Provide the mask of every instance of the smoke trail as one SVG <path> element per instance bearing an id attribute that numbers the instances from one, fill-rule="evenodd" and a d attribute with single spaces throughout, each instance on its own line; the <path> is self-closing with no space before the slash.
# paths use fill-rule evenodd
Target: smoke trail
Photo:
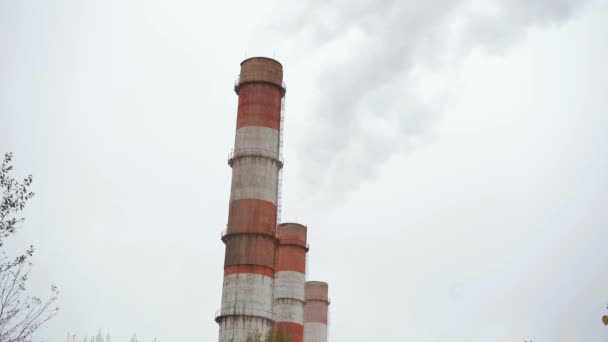
<path id="1" fill-rule="evenodd" d="M 590 0 L 435 0 L 431 1 L 373 0 L 340 0 L 330 2 L 315 0 L 289 14 L 295 19 L 291 24 L 283 25 L 280 29 L 295 37 L 303 37 L 316 46 L 321 54 L 326 50 L 341 51 L 336 55 L 327 55 L 317 84 L 321 88 L 319 101 L 316 107 L 314 122 L 319 131 L 311 135 L 309 141 L 299 146 L 300 154 L 310 158 L 307 167 L 314 167 L 305 173 L 315 185 L 329 184 L 338 192 L 355 187 L 363 180 L 374 175 L 376 169 L 393 155 L 410 147 L 417 141 L 432 138 L 432 128 L 449 94 L 449 69 L 456 67 L 473 48 L 482 48 L 497 53 L 525 35 L 530 28 L 565 22 Z M 434 76 L 436 82 L 428 84 Z"/>

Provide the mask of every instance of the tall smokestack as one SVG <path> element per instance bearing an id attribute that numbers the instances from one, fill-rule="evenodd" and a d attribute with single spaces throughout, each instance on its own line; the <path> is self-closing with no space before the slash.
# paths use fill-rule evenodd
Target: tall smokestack
<path id="1" fill-rule="evenodd" d="M 308 250 L 307 243 L 307 230 L 306 226 L 295 223 L 285 223 L 279 225 L 277 229 L 277 234 L 279 241 L 276 253 L 275 274 L 274 310 L 276 317 L 276 323 L 275 330 L 279 335 L 285 337 L 286 341 L 293 342 L 302 342 L 304 329 L 305 275 L 306 254 Z"/>
<path id="2" fill-rule="evenodd" d="M 282 65 L 273 59 L 261 57 L 245 59 L 241 64 L 240 76 L 235 85 L 235 92 L 239 95 L 235 142 L 234 149 L 227 161 L 232 168 L 232 180 L 227 231 L 221 238 L 226 245 L 221 309 L 215 317 L 220 327 L 219 342 L 245 341 L 247 337 L 258 333 L 264 335 L 274 327 L 273 300 L 278 185 L 279 173 L 283 165 L 280 153 L 281 100 L 285 93 L 285 88 L 282 81 L 283 74 Z"/>
<path id="3" fill-rule="evenodd" d="M 330 303 L 328 296 L 328 284 L 324 282 L 314 281 L 309 281 L 305 283 L 305 299 L 306 301 L 304 309 L 304 342 L 327 342 L 328 307 Z"/>

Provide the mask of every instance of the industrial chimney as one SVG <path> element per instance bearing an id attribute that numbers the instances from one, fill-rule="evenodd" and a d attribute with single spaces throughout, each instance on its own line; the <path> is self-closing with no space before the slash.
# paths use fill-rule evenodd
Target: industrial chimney
<path id="1" fill-rule="evenodd" d="M 295 223 L 283 223 L 278 226 L 277 233 L 279 244 L 276 251 L 275 288 L 274 295 L 274 310 L 276 318 L 276 326 L 275 330 L 278 336 L 283 336 L 287 342 L 303 342 L 304 326 L 305 280 L 306 254 L 308 250 L 307 239 L 307 230 L 306 226 Z"/>
<path id="2" fill-rule="evenodd" d="M 330 302 L 328 296 L 328 284 L 324 282 L 314 281 L 309 281 L 305 283 L 305 301 L 306 301 L 304 309 L 304 342 L 327 342 L 328 308 Z"/>
<path id="3" fill-rule="evenodd" d="M 281 102 L 286 90 L 283 84 L 283 74 L 282 65 L 275 60 L 263 57 L 255 57 L 244 60 L 241 64 L 240 76 L 234 88 L 239 97 L 235 141 L 233 152 L 229 156 L 228 164 L 232 167 L 232 180 L 227 229 L 221 240 L 225 243 L 224 277 L 221 308 L 215 316 L 220 328 L 219 342 L 239 342 L 246 341 L 247 337 L 259 333 L 264 334 L 274 328 L 275 321 L 273 297 L 275 270 L 275 256 L 279 174 L 283 164 L 280 154 Z"/>
<path id="4" fill-rule="evenodd" d="M 285 337 L 289 342 L 327 342 L 328 304 L 328 284 L 323 282 L 306 282 L 307 226 L 295 223 L 284 223 L 277 226 L 280 216 L 280 192 L 282 161 L 282 127 L 285 90 L 282 65 L 273 58 L 256 57 L 243 60 L 240 75 L 233 88 L 239 97 L 234 148 L 228 159 L 228 163 L 232 168 L 232 179 L 227 229 L 222 234 L 222 240 L 225 244 L 224 273 L 221 307 L 214 318 L 219 325 L 219 342 L 245 342 L 250 337 L 263 336 L 272 331 Z"/>

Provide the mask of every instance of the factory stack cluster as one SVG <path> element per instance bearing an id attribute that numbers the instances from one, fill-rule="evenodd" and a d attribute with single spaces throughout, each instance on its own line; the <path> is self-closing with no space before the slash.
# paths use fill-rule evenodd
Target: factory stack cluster
<path id="1" fill-rule="evenodd" d="M 285 88 L 282 65 L 278 61 L 263 57 L 254 57 L 243 61 L 234 89 L 238 96 L 238 107 L 234 148 L 228 159 L 228 164 L 233 168 L 227 229 L 221 235 L 225 245 L 224 274 L 221 307 L 214 318 L 219 325 L 219 342 L 246 342 L 248 338 L 273 333 L 288 342 L 327 342 L 328 301 L 328 283 L 306 280 L 307 227 L 297 223 L 280 223 L 281 171 L 283 167 L 282 142 Z"/>

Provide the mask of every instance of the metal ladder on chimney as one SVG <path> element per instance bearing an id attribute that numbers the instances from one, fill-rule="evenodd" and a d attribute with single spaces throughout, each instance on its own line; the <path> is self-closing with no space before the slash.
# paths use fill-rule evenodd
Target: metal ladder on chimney
<path id="1" fill-rule="evenodd" d="M 279 139 L 279 156 L 282 156 L 283 150 L 284 125 L 285 103 L 285 95 L 281 98 L 280 109 L 280 116 Z M 277 182 L 277 206 L 276 223 L 277 225 L 281 223 L 282 187 L 282 179 L 283 167 L 279 171 Z"/>

